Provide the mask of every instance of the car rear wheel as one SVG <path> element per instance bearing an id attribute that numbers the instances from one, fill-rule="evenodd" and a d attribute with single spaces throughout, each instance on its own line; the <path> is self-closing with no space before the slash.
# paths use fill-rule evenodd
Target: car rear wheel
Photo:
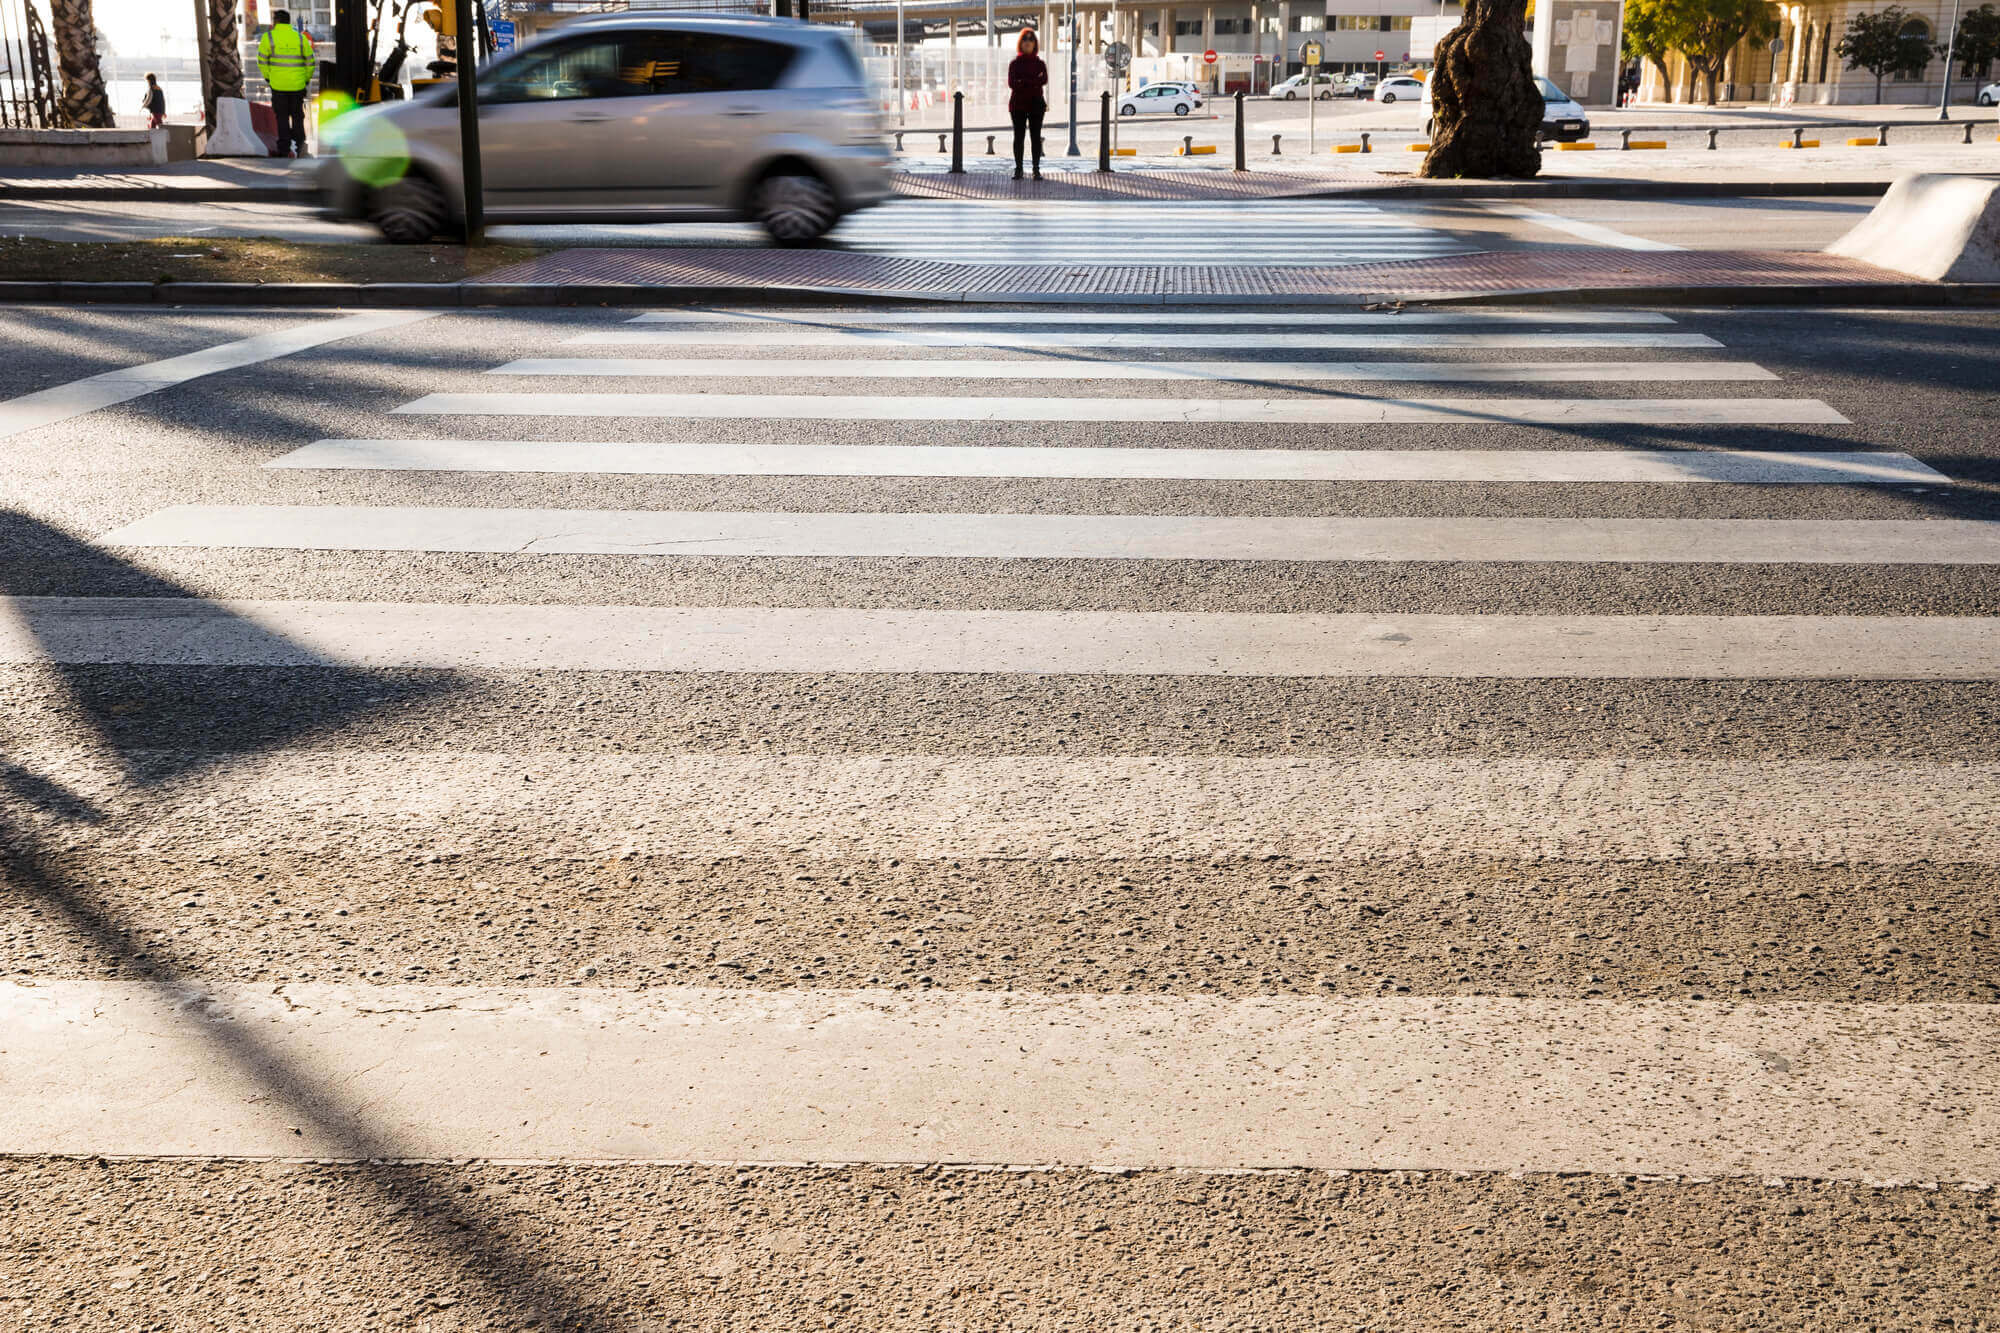
<path id="1" fill-rule="evenodd" d="M 369 200 L 368 219 L 389 242 L 400 244 L 419 244 L 427 242 L 448 225 L 449 209 L 442 190 L 426 176 L 411 174 L 374 192 Z"/>
<path id="2" fill-rule="evenodd" d="M 1174 113 L 1178 116 L 1185 116 L 1189 114 L 1191 109 L 1187 103 L 1176 103 L 1174 107 Z"/>
<path id="3" fill-rule="evenodd" d="M 1982 92 L 1977 99 L 1978 105 L 1989 107 L 1995 105 L 1995 99 L 1991 94 Z"/>
<path id="4" fill-rule="evenodd" d="M 781 172 L 766 177 L 756 186 L 751 213 L 779 245 L 803 245 L 818 239 L 833 229 L 840 217 L 838 202 L 831 188 L 817 176 L 806 172 Z"/>
<path id="5" fill-rule="evenodd" d="M 1395 93 L 1384 93 L 1379 99 L 1382 104 L 1393 104 L 1397 99 Z"/>

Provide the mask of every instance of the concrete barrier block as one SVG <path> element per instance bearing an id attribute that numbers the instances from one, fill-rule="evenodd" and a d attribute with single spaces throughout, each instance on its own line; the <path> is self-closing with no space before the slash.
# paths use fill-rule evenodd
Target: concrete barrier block
<path id="1" fill-rule="evenodd" d="M 1806 139 L 1795 143 L 1791 141 L 1781 141 L 1778 146 L 1784 149 L 1818 148 L 1822 143 L 1816 139 Z"/>
<path id="2" fill-rule="evenodd" d="M 1846 139 L 1847 146 L 1864 147 L 1870 147 L 1879 146 L 1879 139 L 1872 137 L 1858 137 Z"/>
<path id="3" fill-rule="evenodd" d="M 1337 144 L 1332 146 L 1331 151 L 1336 154 L 1357 153 L 1361 152 L 1361 146 L 1358 144 Z"/>
<path id="4" fill-rule="evenodd" d="M 1214 155 L 1218 149 L 1213 145 L 1189 145 L 1183 147 L 1178 154 L 1183 156 L 1202 155 Z"/>
<path id="5" fill-rule="evenodd" d="M 1558 151 L 1568 152 L 1583 151 L 1593 151 L 1596 146 L 1593 141 L 1577 141 L 1575 142 L 1558 142 L 1555 146 Z"/>
<path id="6" fill-rule="evenodd" d="M 1632 150 L 1665 150 L 1669 144 L 1663 140 L 1633 140 L 1626 146 Z"/>
<path id="7" fill-rule="evenodd" d="M 1428 152 L 1431 146 L 1428 142 L 1420 142 L 1407 145 L 1408 151 L 1419 152 Z"/>
<path id="8" fill-rule="evenodd" d="M 1869 215 L 1826 251 L 1932 281 L 2000 283 L 2000 181 L 1960 175 L 1918 174 L 1897 179 Z"/>

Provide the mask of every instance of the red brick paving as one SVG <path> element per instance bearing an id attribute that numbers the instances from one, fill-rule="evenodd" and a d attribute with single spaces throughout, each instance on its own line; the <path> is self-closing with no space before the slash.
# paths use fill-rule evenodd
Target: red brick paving
<path id="1" fill-rule="evenodd" d="M 1631 252 L 1582 247 L 1490 252 L 1388 263 L 1340 266 L 975 265 L 867 254 L 835 249 L 661 249 L 576 249 L 557 252 L 489 273 L 483 283 L 579 284 L 676 288 L 744 288 L 946 297 L 1041 293 L 1066 295 L 1243 297 L 1298 296 L 1383 300 L 1578 289 L 1712 288 L 1790 286 L 1836 287 L 1910 283 L 1906 275 L 1815 252 L 1702 251 L 1698 252 Z"/>

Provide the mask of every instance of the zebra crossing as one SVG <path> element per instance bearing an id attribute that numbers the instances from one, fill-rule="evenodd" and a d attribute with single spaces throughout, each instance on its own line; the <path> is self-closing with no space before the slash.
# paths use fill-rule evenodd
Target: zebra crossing
<path id="1" fill-rule="evenodd" d="M 320 438 L 263 461 L 265 478 L 317 484 L 318 502 L 167 504 L 93 535 L 105 551 L 152 561 L 266 551 L 335 564 L 420 556 L 612 560 L 623 569 L 595 600 L 520 601 L 444 588 L 439 566 L 405 564 L 404 600 L 22 596 L 0 627 L 0 663 L 799 678 L 837 696 L 870 679 L 1138 680 L 1168 694 L 1193 682 L 1510 681 L 1561 691 L 1586 682 L 2000 682 L 2000 617 L 1855 613 L 1807 605 L 1743 614 L 1208 609 L 1198 585 L 1258 569 L 1350 565 L 1362 586 L 1419 568 L 1870 570 L 2000 564 L 2000 524 L 1975 519 L 1825 518 L 1823 493 L 1953 488 L 1953 479 L 1908 454 L 1855 446 L 1857 405 L 1802 396 L 1718 339 L 1651 312 L 1153 313 L 926 311 L 915 315 L 658 311 L 562 338 L 559 356 L 510 357 L 402 401 L 378 414 L 407 435 Z M 582 1160 L 1605 1172 L 1976 1182 L 2000 1177 L 2000 1096 L 1962 1073 L 2000 1054 L 2000 1006 L 1495 995 L 1217 998 L 1194 984 L 1151 995 L 700 987 L 569 989 L 412 983 L 218 990 L 209 1021 L 248 1024 L 319 1068 L 353 1074 L 344 1094 L 383 1121 L 374 1156 Z M 468 858 L 525 827 L 549 856 L 802 857 L 815 864 L 967 862 L 1006 893 L 1003 864 L 1278 861 L 1433 868 L 1500 862 L 1694 867 L 2000 865 L 2000 769 L 1987 762 L 1648 756 L 1146 753 L 1085 731 L 1039 753 L 844 753 L 776 731 L 759 753 L 501 751 L 449 742 L 272 751 L 234 773 L 227 807 L 201 786 L 168 796 L 165 819 L 221 856 L 268 837 L 329 856 L 365 827 Z M 78 980 L 7 999 L 41 1082 L 85 1089 L 41 1107 L 1 1090 L 0 1146 L 12 1151 L 340 1155 L 337 1137 L 305 1138 L 235 1074 L 210 1095 L 161 1101 L 201 1043 L 167 1036 L 140 983 Z M 738 486 L 777 480 L 893 485 L 903 507 L 593 507 L 516 501 L 616 476 Z M 1518 487 L 1593 488 L 1606 509 L 1727 486 L 1761 487 L 1792 517 L 1511 516 L 1474 503 Z M 1002 568 L 1027 585 L 1083 569 L 1053 606 L 952 604 L 952 595 L 838 599 L 883 562 Z M 1453 487 L 1462 513 L 1351 513 L 1241 512 L 1273 485 Z M 830 600 L 662 601 L 646 578 L 721 560 L 752 593 L 785 562 L 814 561 Z M 979 508 L 976 481 L 1025 486 L 1077 480 L 1134 488 L 1105 512 Z M 82 753 L 48 751 L 35 767 L 81 799 L 114 809 L 123 777 Z M 1099 570 L 1128 563 L 1188 572 L 1137 595 L 1091 603 Z M 1557 387 L 1547 396 L 1403 396 L 1425 383 Z M 1747 1081 L 1744 1052 L 1780 1052 L 1786 1082 Z M 1368 349 L 1430 354 L 1431 359 L 1333 362 L 1299 355 Z M 405 503 L 477 483 L 507 503 Z M 1217 443 L 1219 426 L 1273 426 L 1253 444 Z M 576 418 L 606 423 L 599 439 L 550 437 Z M 668 381 L 670 391 L 608 391 L 604 379 Z M 1521 447 L 1459 447 L 1504 429 Z"/>

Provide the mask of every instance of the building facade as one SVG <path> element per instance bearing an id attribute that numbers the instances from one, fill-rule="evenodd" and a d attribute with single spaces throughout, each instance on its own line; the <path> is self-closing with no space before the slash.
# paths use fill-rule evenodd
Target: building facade
<path id="1" fill-rule="evenodd" d="M 1877 100 L 1875 75 L 1864 70 L 1846 68 L 1835 50 L 1852 16 L 1886 7 L 1887 1 L 1868 3 L 1863 0 L 1812 3 L 1779 3 L 1780 42 L 1757 50 L 1741 45 L 1730 55 L 1716 91 L 1720 100 L 1788 105 L 1870 104 Z M 1682 57 L 1670 54 L 1666 79 L 1649 62 L 1641 73 L 1640 98 L 1651 101 L 1698 102 L 1705 96 L 1700 82 Z M 1881 82 L 1880 101 L 1889 104 L 1936 104 L 1943 91 L 1945 58 L 1936 55 L 1919 77 L 1890 76 Z M 1953 18 L 1949 0 L 1898 0 L 1912 16 L 1907 27 L 1912 37 L 1933 45 L 1945 42 Z M 1962 66 L 1953 70 L 1952 101 L 1971 102 L 1978 92 L 1977 82 L 1963 76 Z"/>

